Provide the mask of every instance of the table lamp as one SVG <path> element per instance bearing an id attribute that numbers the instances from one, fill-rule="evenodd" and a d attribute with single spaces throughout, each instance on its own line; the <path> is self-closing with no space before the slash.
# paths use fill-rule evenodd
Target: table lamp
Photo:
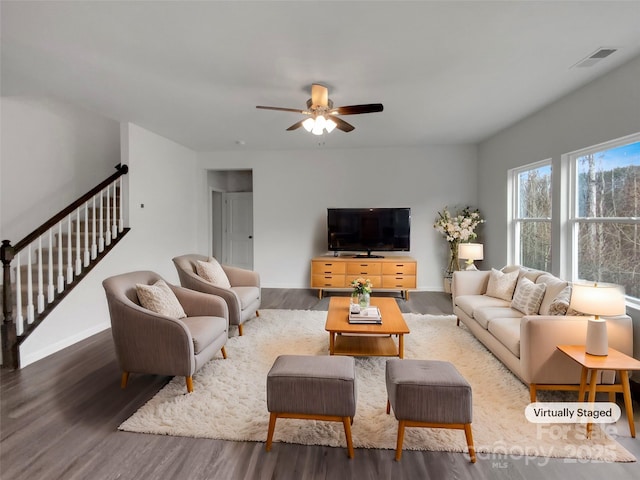
<path id="1" fill-rule="evenodd" d="M 483 244 L 475 243 L 460 243 L 459 248 L 458 256 L 462 259 L 466 259 L 466 270 L 478 270 L 474 264 L 474 260 L 483 260 Z"/>
<path id="2" fill-rule="evenodd" d="M 607 324 L 605 319 L 600 318 L 601 315 L 612 316 L 626 314 L 624 288 L 618 285 L 602 283 L 573 283 L 572 290 L 570 308 L 582 313 L 595 316 L 588 321 L 585 353 L 593 355 L 606 356 L 608 352 Z"/>

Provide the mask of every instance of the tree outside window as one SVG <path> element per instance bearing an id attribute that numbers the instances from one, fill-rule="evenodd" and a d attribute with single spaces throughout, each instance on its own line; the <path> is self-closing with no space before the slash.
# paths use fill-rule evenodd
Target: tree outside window
<path id="1" fill-rule="evenodd" d="M 640 142 L 634 142 L 606 149 L 582 153 L 574 158 L 575 184 L 576 200 L 574 210 L 574 246 L 577 252 L 577 278 L 591 281 L 615 283 L 625 286 L 626 294 L 632 297 L 640 298 Z"/>
<path id="2" fill-rule="evenodd" d="M 536 165 L 515 171 L 515 216 L 513 220 L 515 229 L 516 259 L 520 265 L 545 271 L 551 271 L 551 167 L 549 160 Z"/>

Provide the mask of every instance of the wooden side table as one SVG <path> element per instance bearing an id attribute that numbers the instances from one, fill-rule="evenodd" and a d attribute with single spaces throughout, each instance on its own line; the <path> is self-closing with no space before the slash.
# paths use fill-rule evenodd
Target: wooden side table
<path id="1" fill-rule="evenodd" d="M 640 361 L 610 347 L 607 356 L 597 356 L 586 353 L 584 345 L 558 345 L 556 348 L 581 365 L 582 369 L 578 401 L 583 402 L 587 384 L 587 377 L 590 371 L 588 402 L 595 403 L 596 392 L 601 391 L 609 392 L 610 396 L 615 392 L 622 392 L 624 400 L 626 414 L 628 419 L 631 437 L 635 438 L 635 428 L 633 416 L 633 409 L 631 397 L 628 372 L 634 370 L 640 370 Z M 607 384 L 597 384 L 597 375 L 600 370 L 615 370 L 620 378 L 620 383 L 611 385 Z M 587 439 L 591 435 L 592 423 L 587 423 Z"/>

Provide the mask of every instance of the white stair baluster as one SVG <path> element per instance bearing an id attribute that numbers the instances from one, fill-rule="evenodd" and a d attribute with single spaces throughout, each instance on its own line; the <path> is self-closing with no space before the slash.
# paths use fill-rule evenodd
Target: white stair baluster
<path id="1" fill-rule="evenodd" d="M 24 321 L 22 309 L 23 305 L 22 293 L 21 276 L 21 270 L 20 253 L 17 253 L 15 258 L 16 260 L 16 322 L 15 320 L 17 335 L 21 335 L 24 330 Z"/>
<path id="2" fill-rule="evenodd" d="M 72 251 L 72 223 L 71 216 L 69 214 L 67 224 L 67 282 L 65 283 L 69 284 L 73 282 L 73 274 Z"/>
<path id="3" fill-rule="evenodd" d="M 57 240 L 58 266 L 57 289 L 58 293 L 62 293 L 64 290 L 64 276 L 63 253 L 63 249 L 62 226 L 62 220 L 58 224 L 58 236 Z"/>
<path id="4" fill-rule="evenodd" d="M 101 191 L 99 195 L 100 195 L 99 202 L 99 230 L 98 247 L 98 251 L 101 252 L 104 250 L 104 236 L 103 227 L 104 223 L 103 212 L 103 191 Z"/>
<path id="5" fill-rule="evenodd" d="M 96 211 L 95 194 L 92 198 L 92 233 L 91 256 L 92 260 L 96 259 L 97 255 L 96 232 Z"/>
<path id="6" fill-rule="evenodd" d="M 89 237 L 89 233 L 88 210 L 88 202 L 85 202 L 84 207 L 84 222 L 85 226 L 84 237 L 84 257 L 83 266 L 86 267 L 90 264 Z"/>
<path id="7" fill-rule="evenodd" d="M 42 235 L 38 239 L 37 269 L 38 281 L 37 309 L 37 312 L 40 313 L 44 310 L 44 284 L 43 279 L 42 256 Z"/>
<path id="8" fill-rule="evenodd" d="M 33 289 L 31 248 L 31 245 L 28 245 L 27 248 L 27 306 L 27 323 L 29 324 L 33 323 L 34 319 Z"/>
<path id="9" fill-rule="evenodd" d="M 81 274 L 82 270 L 81 251 L 80 220 L 80 207 L 76 211 L 76 253 L 75 268 L 75 272 L 76 276 Z"/>
<path id="10" fill-rule="evenodd" d="M 53 233 L 52 229 L 49 229 L 48 234 L 49 253 L 48 256 L 48 279 L 47 298 L 47 302 L 50 303 L 54 300 L 55 294 L 55 289 L 53 281 L 53 273 L 54 275 L 53 266 L 53 248 L 54 250 L 53 241 Z"/>
<path id="11" fill-rule="evenodd" d="M 106 206 L 106 210 L 105 233 L 105 245 L 108 246 L 111 244 L 111 231 L 110 223 L 111 225 L 110 218 L 110 190 L 108 185 L 106 188 L 106 200 L 105 198 Z"/>
<path id="12" fill-rule="evenodd" d="M 113 202 L 112 221 L 113 219 L 112 228 L 112 238 L 116 240 L 118 232 L 117 221 L 117 208 L 116 204 L 117 196 L 117 192 L 116 188 L 117 180 L 112 183 L 113 187 Z"/>
<path id="13" fill-rule="evenodd" d="M 122 175 L 119 179 L 120 188 L 119 189 L 119 213 L 118 230 L 120 233 L 123 232 L 123 184 Z"/>

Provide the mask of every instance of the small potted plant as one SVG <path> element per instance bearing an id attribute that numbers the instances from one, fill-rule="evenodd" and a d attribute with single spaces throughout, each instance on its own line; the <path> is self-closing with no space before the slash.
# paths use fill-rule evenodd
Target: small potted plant
<path id="1" fill-rule="evenodd" d="M 352 298 L 357 296 L 357 302 L 361 308 L 365 308 L 369 307 L 370 303 L 370 296 L 372 289 L 372 284 L 370 279 L 365 279 L 361 277 L 355 279 L 350 283 L 353 289 Z"/>

